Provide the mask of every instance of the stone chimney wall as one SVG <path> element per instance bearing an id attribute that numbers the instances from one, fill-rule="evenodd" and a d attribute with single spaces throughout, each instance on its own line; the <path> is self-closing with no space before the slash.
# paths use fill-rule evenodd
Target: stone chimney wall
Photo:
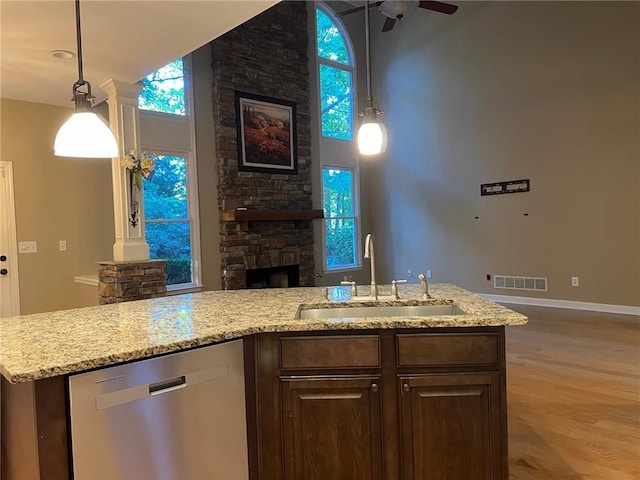
<path id="1" fill-rule="evenodd" d="M 215 141 L 218 166 L 218 210 L 233 210 L 239 207 L 250 209 L 308 210 L 312 208 L 311 187 L 311 134 L 310 130 L 307 13 L 307 2 L 290 1 L 282 2 L 215 40 L 211 42 L 213 81 L 212 90 L 214 110 Z M 249 268 L 267 267 L 294 261 L 300 265 L 300 285 L 313 285 L 314 268 L 313 255 L 313 226 L 311 220 L 234 222 L 221 220 L 220 241 L 222 270 L 227 272 L 226 285 L 230 288 L 246 288 L 245 271 Z M 235 90 L 296 102 L 298 174 L 294 175 L 239 171 L 236 127 Z"/>

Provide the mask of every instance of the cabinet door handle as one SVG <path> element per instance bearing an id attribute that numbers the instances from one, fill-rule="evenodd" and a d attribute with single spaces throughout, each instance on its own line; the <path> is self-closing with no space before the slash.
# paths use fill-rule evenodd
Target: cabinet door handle
<path id="1" fill-rule="evenodd" d="M 406 383 L 404 383 L 403 386 L 403 391 L 405 392 L 409 392 L 411 389 L 410 385 Z"/>
<path id="2" fill-rule="evenodd" d="M 375 393 L 376 392 L 378 392 L 379 388 L 378 384 L 374 383 L 371 386 L 371 391 Z"/>

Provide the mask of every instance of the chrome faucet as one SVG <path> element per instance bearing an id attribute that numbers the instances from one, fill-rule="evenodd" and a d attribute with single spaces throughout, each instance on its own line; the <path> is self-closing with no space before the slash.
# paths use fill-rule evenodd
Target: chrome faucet
<path id="1" fill-rule="evenodd" d="M 370 259 L 371 273 L 371 298 L 374 300 L 378 300 L 378 292 L 375 275 L 375 265 L 374 246 L 373 237 L 370 233 L 366 235 L 365 243 L 364 258 Z"/>

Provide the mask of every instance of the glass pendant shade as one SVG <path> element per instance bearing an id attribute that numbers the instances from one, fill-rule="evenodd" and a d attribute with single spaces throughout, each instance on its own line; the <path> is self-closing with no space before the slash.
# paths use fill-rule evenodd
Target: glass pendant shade
<path id="1" fill-rule="evenodd" d="M 114 135 L 104 120 L 96 114 L 90 111 L 74 113 L 60 128 L 56 136 L 54 146 L 54 152 L 55 156 L 94 158 L 112 158 L 118 156 L 118 147 Z"/>
<path id="2" fill-rule="evenodd" d="M 382 153 L 386 150 L 387 140 L 387 134 L 386 129 L 383 123 L 373 120 L 362 122 L 359 129 L 357 139 L 358 148 L 361 155 L 374 155 Z"/>

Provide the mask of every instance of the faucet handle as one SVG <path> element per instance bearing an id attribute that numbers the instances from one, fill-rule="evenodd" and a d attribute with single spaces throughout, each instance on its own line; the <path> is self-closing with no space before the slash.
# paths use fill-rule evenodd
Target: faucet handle
<path id="1" fill-rule="evenodd" d="M 356 282 L 354 281 L 341 281 L 340 284 L 346 286 L 351 286 L 351 296 L 352 298 L 357 296 L 357 289 Z"/>
<path id="2" fill-rule="evenodd" d="M 407 283 L 407 279 L 404 279 L 400 280 L 392 280 L 391 284 L 392 284 L 391 294 L 396 298 L 394 299 L 399 299 L 397 284 L 402 283 Z"/>

